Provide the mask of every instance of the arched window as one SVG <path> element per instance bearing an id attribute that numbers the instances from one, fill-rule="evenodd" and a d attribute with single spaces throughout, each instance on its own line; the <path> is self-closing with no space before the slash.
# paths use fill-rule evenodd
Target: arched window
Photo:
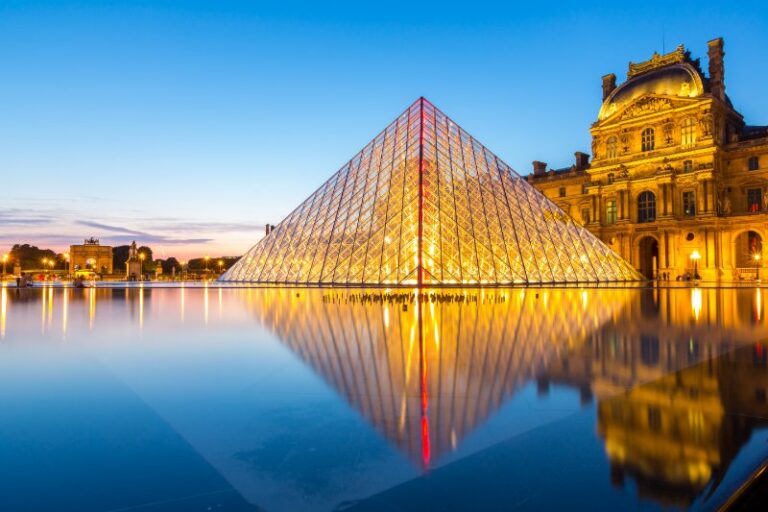
<path id="1" fill-rule="evenodd" d="M 617 157 L 617 138 L 614 136 L 612 136 L 607 139 L 606 144 L 606 159 L 612 159 Z"/>
<path id="2" fill-rule="evenodd" d="M 648 190 L 640 194 L 637 201 L 638 209 L 638 222 L 641 223 L 655 221 L 656 215 L 656 199 L 654 194 Z"/>
<path id="3" fill-rule="evenodd" d="M 681 144 L 684 146 L 689 146 L 695 144 L 696 140 L 696 134 L 695 121 L 693 117 L 689 117 L 683 120 L 681 128 Z"/>
<path id="4" fill-rule="evenodd" d="M 653 128 L 647 128 L 642 131 L 641 140 L 641 148 L 643 152 L 652 151 L 655 147 L 655 133 Z"/>

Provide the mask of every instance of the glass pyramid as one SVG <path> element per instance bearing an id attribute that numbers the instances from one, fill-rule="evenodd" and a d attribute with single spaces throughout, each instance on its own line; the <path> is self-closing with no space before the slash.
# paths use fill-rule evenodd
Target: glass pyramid
<path id="1" fill-rule="evenodd" d="M 420 98 L 243 256 L 230 270 L 220 277 L 222 281 L 316 285 L 488 285 L 618 281 L 642 279 L 630 265 L 548 199 L 424 98 Z"/>

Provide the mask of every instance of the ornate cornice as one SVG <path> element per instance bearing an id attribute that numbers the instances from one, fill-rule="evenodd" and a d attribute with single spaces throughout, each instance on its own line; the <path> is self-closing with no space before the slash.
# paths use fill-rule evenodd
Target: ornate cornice
<path id="1" fill-rule="evenodd" d="M 677 63 L 685 62 L 689 60 L 689 52 L 686 52 L 684 45 L 680 44 L 673 52 L 661 55 L 656 52 L 652 55 L 651 59 L 644 62 L 636 63 L 630 62 L 627 77 L 629 79 L 652 70 L 669 65 Z"/>

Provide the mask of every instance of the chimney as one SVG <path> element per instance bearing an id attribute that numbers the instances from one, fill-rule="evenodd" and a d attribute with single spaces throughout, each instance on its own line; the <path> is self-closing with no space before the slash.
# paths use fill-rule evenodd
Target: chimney
<path id="1" fill-rule="evenodd" d="M 578 151 L 574 153 L 575 157 L 575 166 L 576 170 L 580 171 L 586 169 L 589 165 L 589 155 L 585 153 Z"/>
<path id="2" fill-rule="evenodd" d="M 545 174 L 547 165 L 545 162 L 537 161 L 533 161 L 533 174 L 536 176 L 541 176 Z"/>
<path id="3" fill-rule="evenodd" d="M 709 72 L 710 88 L 712 95 L 724 101 L 725 97 L 724 72 L 724 42 L 722 38 L 717 38 L 708 42 Z"/>
<path id="4" fill-rule="evenodd" d="M 616 87 L 616 75 L 612 73 L 602 76 L 602 80 L 603 102 L 607 98 Z"/>

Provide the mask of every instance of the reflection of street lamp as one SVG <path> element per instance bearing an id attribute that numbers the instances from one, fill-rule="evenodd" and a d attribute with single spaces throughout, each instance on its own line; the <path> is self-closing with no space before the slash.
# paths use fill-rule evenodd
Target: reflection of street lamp
<path id="1" fill-rule="evenodd" d="M 759 280 L 759 269 L 761 256 L 760 253 L 755 252 L 757 253 L 754 253 L 753 258 L 755 262 L 755 280 Z"/>
<path id="2" fill-rule="evenodd" d="M 698 274 L 698 262 L 701 257 L 700 253 L 696 250 L 695 250 L 691 253 L 690 257 L 693 261 L 694 265 L 694 272 L 693 279 L 699 279 L 700 277 Z"/>

